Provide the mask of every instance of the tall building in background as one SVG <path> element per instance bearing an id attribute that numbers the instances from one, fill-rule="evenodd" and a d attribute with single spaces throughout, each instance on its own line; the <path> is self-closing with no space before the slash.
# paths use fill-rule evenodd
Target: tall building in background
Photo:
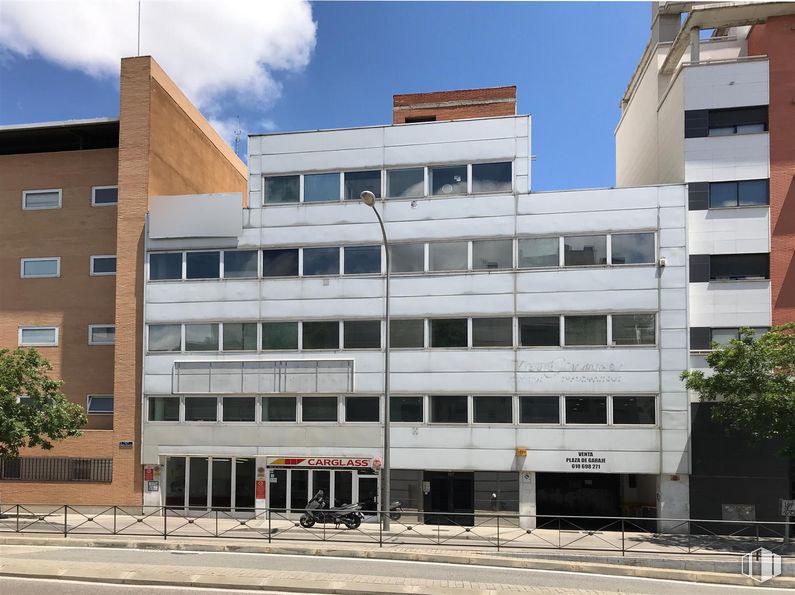
<path id="1" fill-rule="evenodd" d="M 706 368 L 705 357 L 713 340 L 722 343 L 736 336 L 742 325 L 764 331 L 772 325 L 795 321 L 795 80 L 795 5 L 786 2 L 699 4 L 653 3 L 651 39 L 621 100 L 622 115 L 616 131 L 616 168 L 617 186 L 685 182 L 688 186 L 687 238 L 689 257 L 689 368 Z M 795 489 L 792 464 L 778 454 L 778 445 L 770 443 L 751 445 L 730 436 L 710 420 L 709 403 L 697 403 L 693 397 L 691 425 L 692 442 L 691 512 L 695 518 L 736 518 L 777 519 L 778 498 L 789 498 Z"/>
<path id="2" fill-rule="evenodd" d="M 140 422 L 144 224 L 150 196 L 204 192 L 245 192 L 247 169 L 150 56 L 121 60 L 120 117 L 0 127 L 0 279 L 0 347 L 35 346 L 54 365 L 54 375 L 65 380 L 63 390 L 69 399 L 86 407 L 89 421 L 82 438 L 65 440 L 50 451 L 26 450 L 18 461 L 0 461 L 0 502 L 134 505 L 141 503 Z"/>

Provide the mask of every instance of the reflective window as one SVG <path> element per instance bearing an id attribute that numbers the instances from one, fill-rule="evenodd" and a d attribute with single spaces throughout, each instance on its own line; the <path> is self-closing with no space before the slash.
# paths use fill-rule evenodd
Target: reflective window
<path id="1" fill-rule="evenodd" d="M 344 200 L 360 200 L 360 193 L 367 190 L 374 194 L 377 199 L 381 197 L 381 170 L 371 170 L 368 171 L 344 172 Z"/>
<path id="2" fill-rule="evenodd" d="M 336 422 L 338 418 L 337 397 L 305 397 L 302 398 L 302 421 L 307 422 Z"/>
<path id="3" fill-rule="evenodd" d="M 408 272 L 422 272 L 424 269 L 424 244 L 399 244 L 390 246 L 390 271 L 395 273 Z"/>
<path id="4" fill-rule="evenodd" d="M 263 277 L 281 277 L 298 276 L 299 250 L 295 249 L 271 249 L 263 250 Z"/>
<path id="5" fill-rule="evenodd" d="M 466 270 L 468 267 L 468 242 L 464 241 L 456 241 L 452 242 L 435 242 L 429 244 L 429 271 L 445 271 Z"/>
<path id="6" fill-rule="evenodd" d="M 171 421 L 175 422 L 179 421 L 179 397 L 148 397 L 148 421 Z"/>
<path id="7" fill-rule="evenodd" d="M 381 246 L 350 246 L 344 248 L 344 274 L 356 274 L 381 273 Z"/>
<path id="8" fill-rule="evenodd" d="M 185 351 L 215 351 L 219 349 L 219 328 L 218 324 L 185 324 Z"/>
<path id="9" fill-rule="evenodd" d="M 434 319 L 429 321 L 430 327 L 430 347 L 437 348 L 467 347 L 468 343 L 467 338 L 467 319 Z"/>
<path id="10" fill-rule="evenodd" d="M 424 348 L 424 320 L 420 319 L 412 320 L 390 320 L 390 346 L 394 348 Z"/>
<path id="11" fill-rule="evenodd" d="M 328 275 L 337 275 L 340 273 L 339 248 L 333 247 L 327 248 L 304 248 L 303 253 L 303 276 Z"/>
<path id="12" fill-rule="evenodd" d="M 477 240 L 472 242 L 472 268 L 476 270 L 512 269 L 513 240 L 509 239 L 501 239 L 499 240 Z"/>
<path id="13" fill-rule="evenodd" d="M 769 181 L 765 179 L 760 180 L 748 180 L 725 182 L 714 182 L 709 184 L 709 208 L 721 208 L 743 206 L 769 205 Z"/>
<path id="14" fill-rule="evenodd" d="M 91 256 L 90 263 L 90 275 L 115 275 L 116 271 L 117 260 L 115 256 Z"/>
<path id="15" fill-rule="evenodd" d="M 251 422 L 255 421 L 255 414 L 256 402 L 255 397 L 222 397 L 222 413 L 224 422 Z"/>
<path id="16" fill-rule="evenodd" d="M 306 350 L 319 349 L 339 349 L 339 323 L 336 321 L 313 321 L 311 322 L 303 322 L 302 348 Z"/>
<path id="17" fill-rule="evenodd" d="M 430 169 L 431 183 L 431 193 L 434 195 L 459 195 L 467 193 L 467 165 L 459 165 L 461 166 L 435 167 Z"/>
<path id="18" fill-rule="evenodd" d="M 424 196 L 424 168 L 406 168 L 408 169 L 387 170 L 387 197 L 394 198 L 412 198 Z"/>
<path id="19" fill-rule="evenodd" d="M 560 423 L 560 417 L 559 396 L 519 396 L 520 413 L 520 423 L 556 424 Z"/>
<path id="20" fill-rule="evenodd" d="M 759 254 L 734 254 L 710 255 L 709 269 L 710 273 L 710 280 L 731 280 L 754 279 L 769 279 L 769 253 Z"/>
<path id="21" fill-rule="evenodd" d="M 258 273 L 257 266 L 257 250 L 237 250 L 235 251 L 224 251 L 224 278 L 256 278 Z"/>
<path id="22" fill-rule="evenodd" d="M 511 347 L 513 344 L 512 318 L 472 318 L 472 341 L 473 347 Z"/>
<path id="23" fill-rule="evenodd" d="M 344 349 L 350 349 L 374 348 L 381 349 L 381 324 L 380 320 L 358 320 L 356 321 L 347 321 L 343 322 L 344 334 Z"/>
<path id="24" fill-rule="evenodd" d="M 224 323 L 223 328 L 223 350 L 230 351 L 241 350 L 245 351 L 257 349 L 257 323 Z"/>
<path id="25" fill-rule="evenodd" d="M 606 397 L 587 396 L 588 397 L 569 396 L 565 396 L 565 422 L 568 424 L 607 424 L 607 412 Z"/>
<path id="26" fill-rule="evenodd" d="M 114 186 L 108 187 L 92 187 L 92 205 L 96 206 L 113 205 L 118 204 L 118 187 Z"/>
<path id="27" fill-rule="evenodd" d="M 99 396 L 92 395 L 88 396 L 87 409 L 87 414 L 112 414 L 114 409 L 114 400 L 112 396 Z"/>
<path id="28" fill-rule="evenodd" d="M 164 325 L 148 325 L 148 351 L 181 351 L 181 325 L 177 324 L 166 324 Z"/>
<path id="29" fill-rule="evenodd" d="M 738 205 L 738 187 L 736 182 L 721 182 L 719 183 L 711 183 L 709 186 L 709 205 L 711 208 L 734 207 Z"/>
<path id="30" fill-rule="evenodd" d="M 211 252 L 186 252 L 186 279 L 207 279 L 220 277 L 220 252 L 215 251 Z"/>
<path id="31" fill-rule="evenodd" d="M 182 279 L 182 253 L 176 252 L 174 253 L 150 253 L 149 258 L 149 276 L 150 280 L 161 280 Z"/>
<path id="32" fill-rule="evenodd" d="M 614 345 L 654 345 L 656 333 L 656 318 L 655 314 L 638 314 L 618 315 L 614 314 L 612 317 L 612 340 Z"/>
<path id="33" fill-rule="evenodd" d="M 606 241 L 606 236 L 602 235 L 596 235 L 594 236 L 576 236 L 564 238 L 564 266 L 594 265 L 607 264 Z"/>
<path id="34" fill-rule="evenodd" d="M 509 424 L 513 422 L 512 404 L 512 397 L 508 396 L 473 396 L 473 407 L 474 423 L 507 423 Z"/>
<path id="35" fill-rule="evenodd" d="M 527 238 L 518 240 L 518 264 L 519 268 L 547 267 L 555 267 L 559 266 L 559 239 L 555 237 L 553 238 Z"/>
<path id="36" fill-rule="evenodd" d="M 304 202 L 340 201 L 340 174 L 336 172 L 334 173 L 310 174 L 304 175 Z"/>
<path id="37" fill-rule="evenodd" d="M 613 424 L 656 424 L 656 401 L 654 396 L 612 396 L 613 416 Z"/>
<path id="38" fill-rule="evenodd" d="M 345 422 L 376 422 L 380 421 L 380 398 L 376 396 L 371 397 L 345 397 Z"/>
<path id="39" fill-rule="evenodd" d="M 565 345 L 570 346 L 607 345 L 607 316 L 564 316 L 565 340 Z"/>
<path id="40" fill-rule="evenodd" d="M 262 397 L 262 422 L 296 422 L 296 397 L 272 396 L 274 397 Z"/>
<path id="41" fill-rule="evenodd" d="M 500 163 L 472 164 L 472 189 L 473 193 L 487 193 L 512 192 L 512 162 L 503 162 Z"/>
<path id="42" fill-rule="evenodd" d="M 89 344 L 94 345 L 111 345 L 115 343 L 115 325 L 89 325 Z"/>
<path id="43" fill-rule="evenodd" d="M 417 423 L 422 423 L 423 419 L 423 398 L 418 396 L 416 397 L 400 397 L 390 396 L 390 422 Z"/>
<path id="44" fill-rule="evenodd" d="M 298 350 L 298 322 L 266 322 L 262 324 L 262 350 Z"/>
<path id="45" fill-rule="evenodd" d="M 27 210 L 61 208 L 61 190 L 43 190 L 41 191 L 23 191 L 23 208 Z"/>
<path id="46" fill-rule="evenodd" d="M 556 347 L 560 346 L 560 324 L 558 316 L 549 316 L 547 317 L 526 317 L 519 318 L 519 324 L 520 346 L 552 346 Z"/>
<path id="47" fill-rule="evenodd" d="M 23 258 L 21 262 L 21 276 L 24 278 L 35 278 L 58 277 L 60 270 L 60 259 L 56 257 L 51 258 L 33 258 L 29 259 Z"/>
<path id="48" fill-rule="evenodd" d="M 767 128 L 768 120 L 768 106 L 742 106 L 744 107 L 721 109 L 711 109 L 708 113 L 708 136 L 720 136 L 736 134 L 744 134 L 764 132 Z"/>
<path id="49" fill-rule="evenodd" d="M 630 233 L 628 234 L 613 234 L 611 238 L 611 256 L 612 264 L 630 264 L 655 263 L 655 238 L 654 233 Z"/>
<path id="50" fill-rule="evenodd" d="M 430 423 L 449 423 L 464 424 L 468 423 L 468 408 L 466 396 L 430 396 Z"/>
<path id="51" fill-rule="evenodd" d="M 217 421 L 217 398 L 213 397 L 185 397 L 185 421 Z"/>
<path id="52" fill-rule="evenodd" d="M 289 175 L 287 176 L 270 176 L 264 178 L 263 189 L 263 199 L 265 204 L 272 204 L 295 203 L 299 202 L 299 175 Z"/>
<path id="53" fill-rule="evenodd" d="M 739 338 L 739 328 L 713 328 L 711 331 L 711 341 L 717 343 L 722 346 L 726 346 L 730 344 L 731 340 Z"/>

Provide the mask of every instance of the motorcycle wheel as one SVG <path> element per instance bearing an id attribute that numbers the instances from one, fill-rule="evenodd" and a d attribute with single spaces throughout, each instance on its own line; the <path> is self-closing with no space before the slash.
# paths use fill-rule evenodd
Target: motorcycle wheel
<path id="1" fill-rule="evenodd" d="M 361 519 L 357 516 L 353 516 L 348 519 L 346 519 L 345 523 L 347 528 L 350 529 L 356 529 L 360 526 L 361 522 Z"/>
<path id="2" fill-rule="evenodd" d="M 394 521 L 400 520 L 401 516 L 400 512 L 399 512 L 394 511 L 389 513 L 389 518 Z"/>
<path id="3" fill-rule="evenodd" d="M 302 515 L 299 520 L 299 523 L 302 527 L 306 528 L 310 528 L 314 526 L 315 522 L 314 518 L 310 517 L 307 515 Z"/>

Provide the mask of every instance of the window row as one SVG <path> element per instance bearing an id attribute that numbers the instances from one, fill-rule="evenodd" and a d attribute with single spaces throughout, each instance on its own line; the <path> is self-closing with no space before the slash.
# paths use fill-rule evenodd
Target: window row
<path id="1" fill-rule="evenodd" d="M 390 272 L 395 273 L 507 270 L 518 268 L 643 264 L 655 263 L 655 234 L 651 232 L 530 238 L 517 239 L 515 252 L 513 239 L 465 240 L 441 242 L 397 244 L 390 246 Z M 259 250 L 177 252 L 149 253 L 149 280 L 160 280 L 277 277 L 381 274 L 383 270 L 381 245 L 362 246 L 264 249 L 259 263 Z"/>
<path id="2" fill-rule="evenodd" d="M 390 396 L 390 421 L 396 423 L 425 424 L 529 424 L 656 425 L 656 396 L 646 395 L 559 395 L 505 396 L 432 395 L 428 396 Z M 147 419 L 151 422 L 247 422 L 284 423 L 379 423 L 381 419 L 381 398 L 377 396 L 220 396 L 167 396 L 161 397 L 149 396 L 147 408 Z"/>
<path id="3" fill-rule="evenodd" d="M 59 328 L 55 326 L 23 326 L 18 328 L 18 345 L 25 347 L 58 346 L 59 342 Z M 107 324 L 88 325 L 88 345 L 115 345 L 115 325 Z"/>
<path id="4" fill-rule="evenodd" d="M 88 395 L 86 399 L 86 412 L 89 414 L 112 414 L 114 410 L 114 397 L 111 395 Z M 23 405 L 27 406 L 31 404 L 31 397 L 24 395 L 17 396 L 17 402 Z"/>
<path id="5" fill-rule="evenodd" d="M 689 110 L 685 111 L 684 130 L 685 138 L 709 137 L 761 133 L 768 130 L 768 105 L 719 109 L 709 109 Z"/>
<path id="6" fill-rule="evenodd" d="M 758 280 L 769 279 L 769 253 L 754 253 L 750 254 L 732 254 L 710 255 L 690 254 L 690 275 L 689 279 L 691 283 L 721 280 Z"/>
<path id="7" fill-rule="evenodd" d="M 755 179 L 753 180 L 742 180 L 723 182 L 697 182 L 688 184 L 689 210 L 705 210 L 710 209 L 769 205 L 769 179 Z"/>
<path id="8" fill-rule="evenodd" d="M 380 170 L 372 170 L 267 176 L 263 177 L 263 204 L 268 205 L 281 204 L 327 202 L 345 200 L 359 200 L 361 192 L 370 191 L 378 198 L 417 198 L 441 195 L 459 195 L 479 193 L 510 193 L 513 188 L 513 173 L 512 162 L 465 164 Z"/>
<path id="9" fill-rule="evenodd" d="M 715 328 L 705 327 L 690 327 L 690 350 L 704 351 L 711 350 L 714 343 L 722 347 L 728 345 L 732 339 L 740 339 L 740 327 Z M 768 331 L 769 327 L 750 327 L 756 339 Z"/>
<path id="10" fill-rule="evenodd" d="M 539 347 L 656 345 L 656 316 L 653 312 L 603 315 L 562 315 L 519 317 L 515 325 L 513 317 L 474 318 L 400 319 L 390 320 L 390 347 L 409 349 L 438 348 Z M 153 352 L 206 351 L 274 351 L 364 349 L 380 349 L 384 345 L 382 320 L 348 320 L 344 321 L 295 321 L 170 324 L 148 324 L 148 351 Z"/>
<path id="11" fill-rule="evenodd" d="M 44 189 L 42 190 L 25 190 L 22 194 L 22 209 L 27 210 L 57 209 L 62 207 L 62 189 Z M 93 186 L 91 192 L 91 206 L 105 206 L 116 205 L 118 202 L 118 186 Z"/>
<path id="12" fill-rule="evenodd" d="M 61 257 L 37 257 L 35 258 L 22 258 L 20 262 L 20 276 L 23 278 L 53 278 L 60 277 L 61 271 Z M 91 276 L 104 276 L 116 274 L 116 255 L 91 255 L 90 262 L 89 272 Z"/>

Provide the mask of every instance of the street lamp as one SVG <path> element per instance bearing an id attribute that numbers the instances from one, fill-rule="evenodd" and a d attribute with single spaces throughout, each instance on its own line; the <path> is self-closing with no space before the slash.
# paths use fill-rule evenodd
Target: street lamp
<path id="1" fill-rule="evenodd" d="M 383 516 L 383 530 L 389 530 L 390 519 L 389 517 L 391 500 L 390 499 L 390 393 L 389 385 L 390 375 L 390 258 L 388 241 L 383 221 L 375 206 L 376 198 L 372 191 L 364 191 L 359 195 L 362 202 L 373 209 L 381 229 L 386 258 L 385 291 L 385 326 L 384 375 L 384 429 L 383 452 L 383 464 L 381 472 L 381 500 Z"/>

